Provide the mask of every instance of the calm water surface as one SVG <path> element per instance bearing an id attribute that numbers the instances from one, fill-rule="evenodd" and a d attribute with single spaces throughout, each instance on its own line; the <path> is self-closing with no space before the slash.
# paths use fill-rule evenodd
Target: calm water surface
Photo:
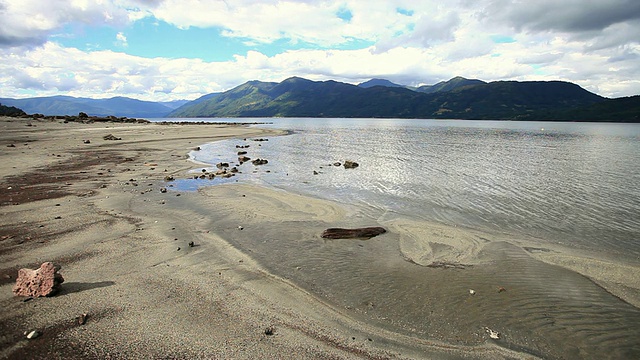
<path id="1" fill-rule="evenodd" d="M 258 167 L 248 163 L 238 166 L 242 173 L 232 179 L 196 180 L 188 179 L 176 181 L 178 188 L 184 189 L 235 181 L 255 183 L 357 205 L 367 213 L 383 220 L 406 219 L 443 223 L 537 241 L 543 247 L 550 242 L 564 247 L 590 250 L 638 266 L 640 256 L 640 125 L 467 121 L 339 119 L 249 119 L 274 123 L 260 126 L 291 130 L 291 135 L 270 138 L 263 142 L 238 139 L 207 144 L 191 154 L 194 160 L 209 164 L 237 161 L 236 145 L 250 145 L 247 156 L 268 159 L 269 163 Z M 359 319 L 414 337 L 439 340 L 450 344 L 471 345 L 487 342 L 486 327 L 502 332 L 497 345 L 544 358 L 640 358 L 640 310 L 618 298 L 578 273 L 534 259 L 527 251 L 507 241 L 489 242 L 478 256 L 486 261 L 464 269 L 434 269 L 407 261 L 400 253 L 401 236 L 392 232 L 368 241 L 322 241 L 317 235 L 282 232 L 282 225 L 261 224 L 260 237 L 247 239 L 246 232 L 226 231 L 223 238 L 252 256 L 273 273 L 282 276 Z M 202 216 L 210 218 L 215 229 L 235 228 L 224 222 L 224 209 L 218 209 L 213 217 L 209 208 L 201 208 Z M 358 169 L 346 169 L 331 164 L 348 160 L 359 162 Z M 469 241 L 484 242 L 483 238 L 470 233 Z M 309 231 L 324 225 L 309 221 Z M 212 119 L 212 121 L 248 121 L 244 119 Z M 478 295 L 470 296 L 469 289 L 475 289 Z M 497 292 L 499 286 L 509 290 Z"/>
<path id="2" fill-rule="evenodd" d="M 405 216 L 480 229 L 538 238 L 574 247 L 601 250 L 640 261 L 640 124 L 596 124 L 531 122 L 349 119 L 249 119 L 274 123 L 265 127 L 293 130 L 293 135 L 270 138 L 267 143 L 247 142 L 251 158 L 268 158 L 269 164 L 255 173 L 251 164 L 241 166 L 243 174 L 233 179 L 277 187 L 349 203 L 364 205 L 386 211 L 388 216 Z M 205 145 L 192 155 L 195 160 L 211 164 L 235 161 L 235 139 Z M 353 170 L 330 166 L 334 161 L 354 160 L 361 165 Z"/>

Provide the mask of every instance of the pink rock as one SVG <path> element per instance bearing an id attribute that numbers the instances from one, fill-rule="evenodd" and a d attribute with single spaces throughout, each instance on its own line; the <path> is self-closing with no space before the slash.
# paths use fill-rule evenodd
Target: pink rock
<path id="1" fill-rule="evenodd" d="M 15 286 L 13 288 L 13 292 L 16 296 L 37 297 L 52 296 L 57 292 L 60 286 L 64 281 L 62 275 L 58 273 L 60 266 L 55 265 L 51 262 L 44 262 L 37 271 L 25 268 L 19 270 Z"/>

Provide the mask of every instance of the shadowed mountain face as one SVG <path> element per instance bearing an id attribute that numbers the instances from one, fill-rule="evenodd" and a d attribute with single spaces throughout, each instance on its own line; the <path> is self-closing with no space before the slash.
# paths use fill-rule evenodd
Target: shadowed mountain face
<path id="1" fill-rule="evenodd" d="M 590 113 L 592 105 L 604 112 L 596 119 L 600 121 L 638 121 L 638 111 L 618 111 L 619 116 L 608 116 L 605 111 L 612 106 L 596 107 L 607 100 L 570 82 L 554 81 L 545 82 L 539 81 L 525 82 L 509 81 L 487 82 L 458 78 L 414 90 L 396 85 L 385 80 L 375 80 L 357 86 L 333 81 L 318 82 L 294 77 L 280 83 L 252 81 L 207 99 L 186 104 L 169 115 L 173 117 L 346 117 L 482 119 L 511 120 L 589 120 L 580 118 L 579 113 Z M 633 108 L 638 100 L 633 99 L 623 106 Z"/>
<path id="2" fill-rule="evenodd" d="M 509 81 L 484 82 L 480 80 L 457 77 L 440 83 L 413 88 L 399 85 L 384 79 L 373 79 L 357 86 L 334 81 L 313 81 L 293 76 L 279 83 L 273 82 L 250 81 L 223 93 L 211 93 L 192 101 L 153 102 L 121 97 L 105 99 L 95 99 L 60 96 L 19 99 L 0 98 L 0 103 L 6 107 L 16 107 L 29 114 L 60 115 L 76 115 L 81 112 L 94 116 L 106 116 L 110 115 L 139 118 L 181 117 L 307 117 L 473 119 L 515 120 L 640 122 L 640 96 L 616 99 L 607 99 L 586 90 L 573 83 L 558 81 L 531 81 L 527 82 Z"/>

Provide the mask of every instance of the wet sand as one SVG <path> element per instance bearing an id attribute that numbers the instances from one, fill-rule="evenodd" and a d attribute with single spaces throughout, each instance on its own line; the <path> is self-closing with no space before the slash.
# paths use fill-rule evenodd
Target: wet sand
<path id="1" fill-rule="evenodd" d="M 535 241 L 486 234 L 400 219 L 375 218 L 355 207 L 254 186 L 227 184 L 190 192 L 175 191 L 165 177 L 188 178 L 194 166 L 185 155 L 197 146 L 217 139 L 263 137 L 277 134 L 250 127 L 223 125 L 82 124 L 4 118 L 0 120 L 1 217 L 0 230 L 0 307 L 0 357 L 16 359 L 23 358 L 299 358 L 328 359 L 515 358 L 628 357 L 640 353 L 638 264 L 618 264 L 613 260 L 571 255 L 564 249 L 535 248 Z M 60 263 L 65 282 L 59 295 L 25 302 L 10 293 L 18 268 L 35 267 L 46 260 Z M 390 232 L 369 240 L 323 240 L 319 235 L 326 227 L 351 227 L 384 225 Z M 26 340 L 22 332 L 36 329 L 44 335 L 34 340 Z M 80 314 L 89 313 L 87 324 L 77 325 L 73 320 Z M 500 340 L 491 339 L 486 328 L 500 332 Z M 109 133 L 123 140 L 102 140 Z"/>

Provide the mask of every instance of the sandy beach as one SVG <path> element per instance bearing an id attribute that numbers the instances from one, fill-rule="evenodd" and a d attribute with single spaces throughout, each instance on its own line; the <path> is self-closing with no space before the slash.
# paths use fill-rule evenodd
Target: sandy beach
<path id="1" fill-rule="evenodd" d="M 206 220 L 170 209 L 172 200 L 197 201 L 198 193 L 160 193 L 166 176 L 187 177 L 186 171 L 195 167 L 185 155 L 199 144 L 231 137 L 266 136 L 265 131 L 241 126 L 206 125 L 104 124 L 65 123 L 57 121 L 2 118 L 2 235 L 1 356 L 8 359 L 31 358 L 283 358 L 402 358 L 420 357 L 429 352 L 458 354 L 443 344 L 419 343 L 409 352 L 402 344 L 402 339 L 356 322 L 283 279 L 270 275 L 248 256 L 229 245 L 218 233 L 225 229 L 209 229 Z M 65 282 L 59 295 L 25 302 L 11 292 L 18 268 L 35 268 L 45 261 L 60 263 Z M 294 216 L 322 218 L 329 223 L 345 212 L 334 204 L 261 190 L 264 196 L 287 202 Z M 498 347 L 488 345 L 470 349 L 484 355 L 501 353 Z M 228 199 L 237 195 L 238 190 L 229 185 L 219 195 Z M 37 329 L 43 336 L 29 341 L 22 333 Z M 75 316 L 89 314 L 86 325 L 76 326 Z M 122 140 L 102 140 L 110 133 Z M 264 217 L 277 209 L 262 208 Z M 251 226 L 243 219 L 247 235 Z"/>
<path id="2" fill-rule="evenodd" d="M 438 300 L 419 300 L 437 309 L 439 302 L 467 308 L 471 315 L 486 313 L 494 305 L 505 311 L 503 326 L 510 321 L 506 311 L 512 307 L 527 306 L 519 301 L 547 280 L 560 276 L 579 290 L 619 299 L 622 308 L 636 315 L 640 300 L 640 283 L 637 264 L 619 264 L 612 260 L 591 258 L 592 254 L 570 255 L 560 249 L 534 249 L 526 239 L 515 240 L 487 235 L 398 219 L 370 218 L 354 207 L 268 188 L 230 183 L 194 191 L 176 191 L 167 177 L 187 180 L 199 166 L 188 160 L 187 153 L 203 143 L 230 138 L 254 138 L 274 136 L 282 133 L 241 125 L 178 125 L 107 123 L 65 123 L 61 120 L 0 119 L 0 203 L 0 357 L 11 359 L 220 359 L 291 358 L 304 359 L 545 358 L 558 340 L 531 341 L 532 345 L 526 349 L 497 342 L 478 324 L 459 319 L 433 321 L 429 335 L 408 329 L 411 319 L 397 324 L 398 329 L 370 320 L 378 311 L 372 303 L 370 312 L 358 309 L 361 299 L 336 300 L 331 291 L 341 288 L 331 269 L 322 269 L 324 251 L 360 251 L 359 261 L 367 262 L 367 253 L 398 252 L 397 259 L 384 264 L 403 275 L 418 268 L 417 276 L 432 283 Z M 17 271 L 24 267 L 35 268 L 47 260 L 61 265 L 65 281 L 57 296 L 27 300 L 11 294 Z M 319 235 L 327 227 L 385 226 L 389 233 L 365 242 L 324 242 Z M 537 275 L 518 282 L 507 278 L 515 261 Z M 446 265 L 462 263 L 474 266 L 474 272 L 446 271 Z M 264 261 L 268 248 L 279 248 L 282 260 Z M 467 295 L 471 288 L 489 295 L 485 303 Z M 27 341 L 24 331 L 38 330 L 42 336 Z M 87 313 L 87 323 L 79 325 L 75 318 Z M 624 343 L 623 354 L 638 352 Z M 425 268 L 432 263 L 442 264 L 442 269 Z M 109 133 L 122 140 L 103 140 Z M 326 270 L 327 286 L 319 281 Z M 385 292 L 379 287 L 362 292 Z M 432 311 L 433 319 L 446 316 Z M 467 333 L 465 325 L 476 330 Z M 347 275 L 351 264 L 344 264 Z"/>

